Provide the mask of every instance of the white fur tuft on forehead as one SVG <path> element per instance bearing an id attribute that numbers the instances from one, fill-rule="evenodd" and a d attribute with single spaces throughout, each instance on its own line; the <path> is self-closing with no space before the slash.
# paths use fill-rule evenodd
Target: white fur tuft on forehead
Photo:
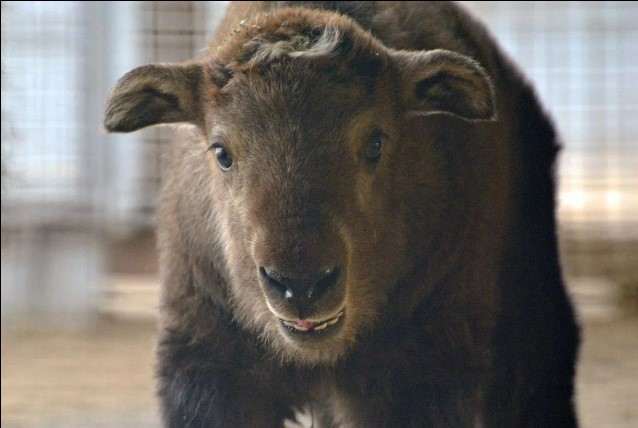
<path id="1" fill-rule="evenodd" d="M 275 42 L 271 42 L 260 39 L 251 41 L 259 45 L 249 61 L 249 64 L 254 65 L 271 62 L 284 57 L 299 58 L 316 58 L 326 56 L 330 56 L 334 54 L 340 42 L 341 36 L 339 29 L 335 26 L 328 25 L 319 37 L 313 40 L 311 36 L 307 34 L 298 34 L 293 36 L 288 39 Z"/>

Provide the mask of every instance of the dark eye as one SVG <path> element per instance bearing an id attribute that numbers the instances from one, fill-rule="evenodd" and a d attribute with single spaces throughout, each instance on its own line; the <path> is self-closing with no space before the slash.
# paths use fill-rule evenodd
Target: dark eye
<path id="1" fill-rule="evenodd" d="M 375 131 L 371 136 L 364 150 L 364 156 L 366 160 L 370 163 L 377 163 L 380 159 L 382 153 L 383 141 L 386 135 L 379 131 Z"/>
<path id="2" fill-rule="evenodd" d="M 232 167 L 233 161 L 233 157 L 225 147 L 219 142 L 215 142 L 210 146 L 209 150 L 213 151 L 217 159 L 218 163 L 220 167 L 223 171 L 228 171 Z"/>

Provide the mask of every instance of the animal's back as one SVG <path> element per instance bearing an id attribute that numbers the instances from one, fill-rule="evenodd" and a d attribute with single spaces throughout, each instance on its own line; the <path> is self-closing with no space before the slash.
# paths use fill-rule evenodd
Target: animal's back
<path id="1" fill-rule="evenodd" d="M 477 59 L 493 80 L 500 125 L 492 140 L 484 143 L 494 145 L 498 165 L 492 165 L 493 169 L 503 168 L 509 187 L 506 195 L 509 217 L 503 224 L 507 224 L 500 250 L 503 255 L 497 288 L 499 315 L 495 325 L 492 386 L 488 393 L 484 417 L 487 426 L 555 426 L 566 427 L 576 425 L 572 401 L 574 368 L 580 338 L 572 307 L 566 294 L 560 270 L 556 236 L 554 167 L 559 145 L 554 127 L 525 77 L 504 53 L 486 28 L 458 5 L 451 2 L 361 2 L 254 2 L 250 4 L 233 4 L 213 43 L 217 44 L 236 23 L 252 14 L 266 12 L 282 7 L 310 7 L 336 11 L 351 17 L 388 47 L 404 50 L 448 49 Z"/>

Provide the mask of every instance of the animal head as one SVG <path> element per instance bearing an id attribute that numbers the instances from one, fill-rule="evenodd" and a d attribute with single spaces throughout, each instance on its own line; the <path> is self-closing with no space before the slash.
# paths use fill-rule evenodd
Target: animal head
<path id="1" fill-rule="evenodd" d="M 222 250 L 228 269 L 227 285 L 234 315 L 241 324 L 259 334 L 283 359 L 309 365 L 333 362 L 344 355 L 362 332 L 374 325 L 392 287 L 407 269 L 406 242 L 410 237 L 405 185 L 416 172 L 406 156 L 424 157 L 419 145 L 426 145 L 407 130 L 406 124 L 414 115 L 449 114 L 471 121 L 492 119 L 496 113 L 490 79 L 474 60 L 453 52 L 440 50 L 414 52 L 390 50 L 348 18 L 329 12 L 289 9 L 243 21 L 233 35 L 203 61 L 174 65 L 146 65 L 123 76 L 113 90 L 106 108 L 105 128 L 112 132 L 130 132 L 150 125 L 188 122 L 201 131 L 201 162 L 207 163 L 207 176 L 194 179 L 192 184 L 208 186 L 215 216 L 199 221 L 215 223 L 216 241 Z M 437 181 L 435 168 L 428 173 Z"/>

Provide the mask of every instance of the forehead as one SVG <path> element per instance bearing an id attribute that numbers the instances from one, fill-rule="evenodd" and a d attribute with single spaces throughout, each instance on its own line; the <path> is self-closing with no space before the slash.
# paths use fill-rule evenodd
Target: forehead
<path id="1" fill-rule="evenodd" d="M 234 30 L 229 39 L 212 52 L 209 74 L 225 101 L 223 109 L 231 122 L 247 122 L 259 129 L 264 124 L 280 125 L 287 122 L 302 124 L 306 128 L 312 128 L 313 124 L 331 122 L 337 125 L 348 121 L 360 107 L 373 98 L 373 86 L 379 71 L 389 59 L 382 45 L 350 19 L 330 12 L 292 8 L 256 16 L 243 22 Z"/>
<path id="2" fill-rule="evenodd" d="M 224 120 L 246 131 L 269 133 L 289 129 L 301 128 L 306 133 L 322 133 L 339 130 L 352 121 L 365 110 L 370 109 L 374 102 L 373 94 L 369 93 L 364 83 L 355 78 L 349 79 L 324 70 L 316 71 L 306 64 L 283 63 L 274 65 L 264 72 L 258 73 L 247 73 L 236 76 L 230 84 L 224 89 L 225 101 L 222 107 Z"/>

